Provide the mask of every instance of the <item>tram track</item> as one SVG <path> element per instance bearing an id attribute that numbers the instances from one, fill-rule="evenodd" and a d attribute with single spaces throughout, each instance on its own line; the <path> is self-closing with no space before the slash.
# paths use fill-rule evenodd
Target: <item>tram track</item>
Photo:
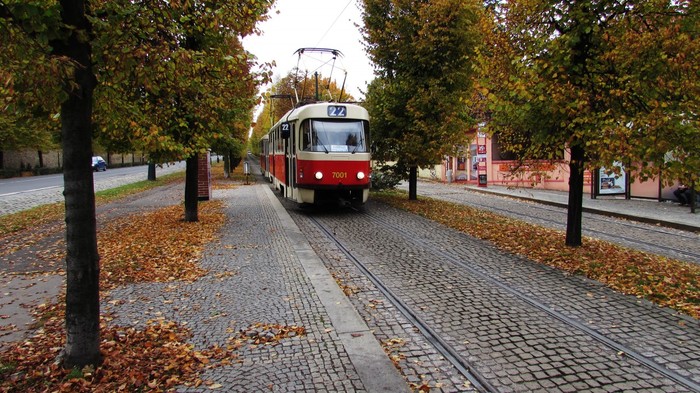
<path id="1" fill-rule="evenodd" d="M 492 276 L 470 266 L 462 260 L 426 241 L 415 237 L 410 233 L 385 221 L 373 218 L 385 226 L 402 235 L 411 238 L 423 246 L 428 247 L 435 253 L 468 271 L 473 274 L 511 294 L 526 303 L 571 327 L 584 333 L 619 353 L 624 353 L 627 357 L 631 358 L 644 365 L 650 369 L 663 375 L 670 379 L 695 391 L 700 391 L 700 384 L 693 381 L 645 357 L 635 350 L 590 328 L 574 319 L 548 306 L 536 299 L 496 279 Z"/>
<path id="2" fill-rule="evenodd" d="M 333 233 L 330 229 L 325 226 L 317 219 L 310 217 L 309 220 L 329 238 L 343 253 L 346 257 L 352 261 L 377 288 L 422 334 L 435 348 L 438 352 L 450 362 L 474 387 L 478 392 L 497 392 L 498 390 L 492 385 L 480 374 L 475 370 L 474 366 L 463 357 L 452 347 L 443 340 L 432 328 L 407 306 L 398 296 L 385 285 L 379 277 L 375 275 L 347 248 L 343 244 Z"/>
<path id="3" fill-rule="evenodd" d="M 700 384 L 688 377 L 644 355 L 630 346 L 587 325 L 559 310 L 557 306 L 549 305 L 530 294 L 491 274 L 471 265 L 458 256 L 454 255 L 433 240 L 422 237 L 404 228 L 397 222 L 391 222 L 384 218 L 364 211 L 353 218 L 372 226 L 373 230 L 391 234 L 393 238 L 402 239 L 407 244 L 411 243 L 422 252 L 449 264 L 481 283 L 511 297 L 564 326 L 596 341 L 630 361 L 683 387 L 689 391 L 700 391 Z M 337 235 L 338 224 L 333 224 L 333 218 L 305 216 L 360 270 L 409 321 L 416 326 L 429 342 L 465 376 L 479 391 L 488 392 L 502 391 L 502 386 L 492 384 L 490 378 L 485 377 L 472 362 L 435 328 L 420 315 L 419 311 L 402 299 L 402 294 L 398 293 L 367 265 L 353 251 L 353 247 L 345 244 L 346 240 Z"/>

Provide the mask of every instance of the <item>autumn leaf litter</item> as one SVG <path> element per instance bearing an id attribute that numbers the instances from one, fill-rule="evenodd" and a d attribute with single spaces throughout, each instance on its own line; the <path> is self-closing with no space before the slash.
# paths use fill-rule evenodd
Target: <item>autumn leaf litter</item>
<path id="1" fill-rule="evenodd" d="M 280 340 L 305 335 L 304 327 L 259 323 L 238 331 L 231 331 L 226 346 L 196 350 L 188 341 L 192 334 L 185 326 L 161 318 L 150 320 L 143 329 L 110 325 L 111 315 L 103 315 L 101 319 L 102 353 L 105 361 L 100 367 L 66 371 L 55 361 L 64 345 L 64 301 L 40 306 L 33 311 L 39 321 L 33 335 L 0 354 L 0 392 L 112 392 L 142 390 L 157 392 L 174 390 L 176 386 L 205 386 L 216 390 L 220 385 L 200 378 L 201 371 L 242 361 L 236 351 L 243 346 L 276 345 Z M 375 197 L 395 206 L 492 242 L 503 250 L 561 269 L 572 274 L 584 274 L 622 292 L 646 298 L 664 306 L 669 306 L 696 318 L 700 315 L 697 277 L 700 267 L 587 238 L 580 248 L 552 247 L 551 244 L 563 244 L 563 233 L 463 206 L 424 198 L 410 203 L 403 194 L 382 194 Z M 139 282 L 192 281 L 209 274 L 197 264 L 205 246 L 214 240 L 225 221 L 221 201 L 200 204 L 199 223 L 184 223 L 180 206 L 167 207 L 145 214 L 131 216 L 107 222 L 100 231 L 98 242 L 101 258 L 101 287 L 106 290 Z M 390 340 L 382 343 L 390 357 L 404 343 Z M 224 182 L 221 188 L 232 188 L 232 184 Z M 419 391 L 427 386 L 412 386 Z M 342 284 L 343 278 L 335 277 Z"/>
<path id="2" fill-rule="evenodd" d="M 700 266 L 689 263 L 630 249 L 597 239 L 585 238 L 581 247 L 565 247 L 564 232 L 531 224 L 467 206 L 428 198 L 420 198 L 416 201 L 409 201 L 405 193 L 386 192 L 373 196 L 391 205 L 422 216 L 475 237 L 489 241 L 504 251 L 522 256 L 533 261 L 554 267 L 570 274 L 580 274 L 601 282 L 619 292 L 647 299 L 661 306 L 669 307 L 697 319 L 700 315 Z"/>
<path id="3" fill-rule="evenodd" d="M 162 318 L 149 320 L 143 328 L 110 325 L 113 315 L 101 315 L 101 348 L 103 362 L 98 368 L 88 367 L 82 370 L 64 370 L 57 361 L 65 342 L 65 302 L 63 295 L 55 304 L 41 305 L 33 310 L 37 323 L 31 336 L 0 353 L 0 392 L 120 392 L 143 391 L 161 392 L 174 391 L 177 386 L 203 386 L 213 389 L 223 387 L 212 381 L 203 380 L 199 377 L 204 370 L 242 362 L 236 351 L 243 346 L 276 345 L 280 340 L 306 335 L 304 327 L 259 323 L 232 333 L 224 347 L 214 346 L 200 351 L 187 342 L 192 334 L 185 326 Z M 198 263 L 205 246 L 214 240 L 225 221 L 222 201 L 210 201 L 200 204 L 198 223 L 189 223 L 182 221 L 182 206 L 172 206 L 146 213 L 124 217 L 105 223 L 98 234 L 98 247 L 101 258 L 100 286 L 105 292 L 102 299 L 118 305 L 118 300 L 109 300 L 109 289 L 140 282 L 194 281 L 208 274 Z M 234 272 L 214 273 L 215 278 L 226 277 Z M 229 184 L 221 187 L 230 188 L 235 187 Z"/>

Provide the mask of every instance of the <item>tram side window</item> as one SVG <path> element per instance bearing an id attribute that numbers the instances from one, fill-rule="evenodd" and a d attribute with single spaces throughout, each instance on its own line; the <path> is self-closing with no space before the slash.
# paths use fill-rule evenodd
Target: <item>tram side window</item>
<path id="1" fill-rule="evenodd" d="M 304 120 L 300 126 L 300 132 L 302 136 L 302 141 L 301 146 L 304 151 L 313 151 L 313 139 L 311 133 L 310 124 L 310 120 Z"/>
<path id="2" fill-rule="evenodd" d="M 280 134 L 279 129 L 275 130 L 276 150 L 276 152 L 281 153 L 284 151 L 283 146 L 283 141 Z"/>

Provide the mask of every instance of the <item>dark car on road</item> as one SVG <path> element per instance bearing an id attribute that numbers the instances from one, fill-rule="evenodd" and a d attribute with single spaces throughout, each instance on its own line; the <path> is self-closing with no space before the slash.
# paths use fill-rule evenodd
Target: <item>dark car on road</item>
<path id="1" fill-rule="evenodd" d="M 106 171 L 107 167 L 106 161 L 100 156 L 93 156 L 92 159 L 92 166 L 94 171 Z"/>

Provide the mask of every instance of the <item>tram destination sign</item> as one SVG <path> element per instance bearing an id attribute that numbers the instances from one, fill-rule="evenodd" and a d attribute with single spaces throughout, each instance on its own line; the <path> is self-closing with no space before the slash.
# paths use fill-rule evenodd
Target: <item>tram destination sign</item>
<path id="1" fill-rule="evenodd" d="M 290 137 L 291 130 L 291 126 L 290 123 L 286 122 L 285 122 L 281 124 L 281 137 L 282 139 L 286 139 Z"/>
<path id="2" fill-rule="evenodd" d="M 346 117 L 347 115 L 347 109 L 345 106 L 329 105 L 327 108 L 327 113 L 328 117 Z"/>

